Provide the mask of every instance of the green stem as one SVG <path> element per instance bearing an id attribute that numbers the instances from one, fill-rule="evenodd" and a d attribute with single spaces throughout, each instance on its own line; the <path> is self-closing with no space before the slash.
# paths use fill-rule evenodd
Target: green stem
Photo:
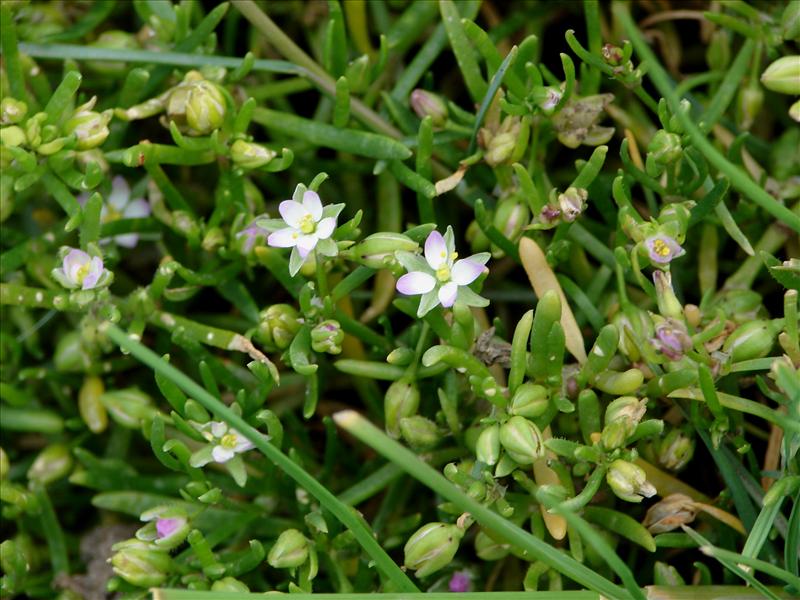
<path id="1" fill-rule="evenodd" d="M 371 556 L 379 570 L 399 588 L 407 593 L 419 591 L 408 577 L 383 550 L 363 523 L 350 508 L 337 499 L 329 490 L 282 452 L 272 445 L 264 436 L 238 415 L 198 384 L 143 345 L 127 336 L 118 326 L 106 322 L 104 328 L 109 338 L 123 349 L 158 373 L 169 379 L 218 417 L 234 427 L 271 461 L 310 493 L 346 527 L 350 530 L 367 553 Z"/>

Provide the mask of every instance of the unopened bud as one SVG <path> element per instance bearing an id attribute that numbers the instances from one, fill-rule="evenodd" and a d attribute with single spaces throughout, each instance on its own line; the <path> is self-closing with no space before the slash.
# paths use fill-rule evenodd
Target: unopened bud
<path id="1" fill-rule="evenodd" d="M 288 304 L 275 304 L 261 311 L 259 325 L 257 331 L 258 340 L 266 345 L 275 347 L 281 350 L 288 348 L 301 326 L 299 319 L 300 315 L 294 307 Z"/>
<path id="2" fill-rule="evenodd" d="M 339 322 L 335 320 L 330 319 L 320 323 L 311 330 L 311 343 L 312 349 L 316 352 L 324 352 L 330 354 L 339 354 L 342 350 L 342 343 L 344 339 L 344 333 Z"/>
<path id="3" fill-rule="evenodd" d="M 561 213 L 562 219 L 568 222 L 574 221 L 583 211 L 585 207 L 585 203 L 588 197 L 588 191 L 582 188 L 569 187 L 566 191 L 558 196 L 558 202 Z"/>
<path id="4" fill-rule="evenodd" d="M 2 98 L 0 105 L 0 124 L 5 125 L 20 123 L 26 116 L 28 109 L 27 105 L 25 102 L 9 97 Z"/>
<path id="5" fill-rule="evenodd" d="M 433 522 L 425 525 L 416 531 L 409 539 L 404 548 L 404 567 L 414 570 L 417 577 L 424 577 L 437 571 L 451 563 L 459 546 L 460 541 L 464 534 L 464 530 L 455 525 L 451 525 L 439 522 Z"/>
<path id="6" fill-rule="evenodd" d="M 307 561 L 309 553 L 309 542 L 298 529 L 288 529 L 281 533 L 276 542 L 268 554 L 267 561 L 273 568 L 295 568 L 300 566 Z"/>
<path id="7" fill-rule="evenodd" d="M 527 465 L 544 456 L 544 449 L 542 435 L 537 426 L 532 422 L 521 416 L 513 416 L 500 427 L 500 442 L 505 450 L 514 461 L 522 465 Z"/>
<path id="8" fill-rule="evenodd" d="M 432 123 L 434 127 L 442 127 L 446 123 L 448 116 L 448 110 L 447 106 L 441 97 L 437 95 L 422 89 L 416 89 L 411 93 L 410 100 L 410 105 L 419 118 L 423 119 L 427 116 L 432 117 Z"/>
<path id="9" fill-rule="evenodd" d="M 88 46 L 98 48 L 107 48 L 121 50 L 139 50 L 140 46 L 135 36 L 127 32 L 119 30 L 110 30 L 102 33 L 95 41 L 91 42 Z M 129 69 L 128 64 L 122 61 L 87 61 L 86 64 L 92 70 L 103 75 L 114 76 L 118 76 L 126 73 Z"/>
<path id="10" fill-rule="evenodd" d="M 388 268 L 396 263 L 395 251 L 414 252 L 419 248 L 419 244 L 403 234 L 390 232 L 380 232 L 368 236 L 347 251 L 348 255 L 361 264 L 374 269 Z"/>
<path id="11" fill-rule="evenodd" d="M 277 152 L 259 144 L 249 142 L 239 139 L 234 142 L 231 146 L 230 153 L 231 158 L 237 166 L 248 169 L 255 169 L 266 165 L 274 159 L 277 154 Z"/>
<path id="12" fill-rule="evenodd" d="M 688 436 L 680 429 L 674 428 L 658 444 L 658 451 L 657 459 L 660 464 L 667 469 L 676 472 L 680 471 L 689 463 L 693 456 L 695 445 L 694 439 Z"/>
<path id="13" fill-rule="evenodd" d="M 116 544 L 112 547 L 113 555 L 110 561 L 115 573 L 130 584 L 147 588 L 161 585 L 165 580 L 172 567 L 172 560 L 167 550 L 159 548 L 152 544 L 135 539 L 130 539 Z"/>
<path id="14" fill-rule="evenodd" d="M 641 502 L 644 497 L 650 498 L 657 493 L 655 487 L 646 480 L 646 474 L 642 468 L 632 463 L 619 459 L 612 462 L 606 475 L 606 479 L 613 492 L 621 499 L 631 502 Z"/>
<path id="15" fill-rule="evenodd" d="M 620 420 L 606 423 L 601 433 L 601 444 L 606 451 L 610 451 L 623 446 L 632 432 L 630 426 L 624 421 Z"/>
<path id="16" fill-rule="evenodd" d="M 541 385 L 530 383 L 523 383 L 516 390 L 511 400 L 509 410 L 510 414 L 524 417 L 532 419 L 540 416 L 546 411 L 549 404 L 549 395 L 547 389 Z"/>
<path id="17" fill-rule="evenodd" d="M 655 348 L 660 352 L 669 360 L 678 360 L 683 357 L 684 353 L 692 348 L 692 342 L 685 325 L 679 319 L 667 318 L 658 323 L 655 327 L 655 336 L 652 341 Z"/>
<path id="18" fill-rule="evenodd" d="M 486 152 L 484 156 L 485 161 L 491 166 L 494 167 L 506 162 L 511 156 L 515 148 L 520 127 L 520 121 L 519 117 L 508 116 L 504 120 L 499 129 L 491 138 L 486 145 Z"/>
<path id="19" fill-rule="evenodd" d="M 505 237 L 512 241 L 516 241 L 529 221 L 530 211 L 526 203 L 522 202 L 519 197 L 508 197 L 503 199 L 499 202 L 495 211 L 493 220 L 494 226 L 502 232 Z"/>
<path id="20" fill-rule="evenodd" d="M 737 104 L 740 128 L 747 130 L 751 127 L 762 108 L 764 97 L 762 90 L 758 87 L 749 85 L 740 89 L 737 100 Z"/>
<path id="21" fill-rule="evenodd" d="M 782 326 L 782 320 L 757 320 L 740 325 L 724 342 L 723 351 L 730 354 L 732 362 L 736 362 L 758 358 L 766 356 L 774 345 L 776 337 Z"/>
<path id="22" fill-rule="evenodd" d="M 793 55 L 779 58 L 767 67 L 761 76 L 761 81 L 766 88 L 772 91 L 796 96 L 800 94 L 800 55 Z"/>
<path id="23" fill-rule="evenodd" d="M 630 427 L 631 431 L 637 426 L 645 414 L 647 405 L 647 399 L 639 399 L 633 396 L 623 396 L 612 401 L 606 409 L 605 416 L 605 423 L 609 423 L 619 421 L 623 421 Z"/>
<path id="24" fill-rule="evenodd" d="M 399 425 L 402 436 L 413 448 L 424 450 L 430 449 L 436 445 L 441 438 L 437 425 L 429 419 L 420 415 L 414 415 L 410 417 L 405 417 L 400 420 Z"/>
<path id="25" fill-rule="evenodd" d="M 187 93 L 185 118 L 188 126 L 190 135 L 206 135 L 217 129 L 223 124 L 225 116 L 225 100 L 219 88 L 214 83 L 204 80 L 193 82 Z"/>
<path id="26" fill-rule="evenodd" d="M 624 59 L 624 54 L 622 49 L 615 45 L 608 43 L 601 48 L 601 53 L 604 60 L 609 66 L 619 66 Z"/>
<path id="27" fill-rule="evenodd" d="M 112 111 L 106 111 L 99 113 L 91 110 L 96 102 L 95 96 L 90 101 L 76 109 L 73 115 L 64 125 L 64 132 L 68 135 L 73 134 L 77 137 L 76 149 L 81 150 L 88 150 L 99 146 L 105 141 L 109 134 L 108 124 L 112 116 Z"/>
<path id="28" fill-rule="evenodd" d="M 478 438 L 475 449 L 476 457 L 478 460 L 490 466 L 496 464 L 499 458 L 500 452 L 500 427 L 495 423 L 484 428 Z"/>
<path id="29" fill-rule="evenodd" d="M 694 519 L 697 512 L 694 501 L 690 497 L 683 494 L 670 494 L 649 508 L 642 524 L 653 534 L 665 533 L 674 530 L 682 525 L 691 523 Z"/>
<path id="30" fill-rule="evenodd" d="M 674 293 L 670 273 L 658 269 L 653 272 L 653 278 L 656 290 L 658 308 L 662 316 L 680 319 L 683 313 L 683 308 Z"/>
<path id="31" fill-rule="evenodd" d="M 68 474 L 72 467 L 73 461 L 71 453 L 68 447 L 62 444 L 53 444 L 41 451 L 32 464 L 27 472 L 27 476 L 30 481 L 45 485 L 62 478 Z"/>
<path id="32" fill-rule="evenodd" d="M 719 28 L 712 33 L 710 42 L 706 52 L 706 62 L 711 70 L 720 72 L 725 71 L 730 61 L 731 56 L 730 45 L 730 36 L 727 30 Z"/>
<path id="33" fill-rule="evenodd" d="M 655 135 L 650 142 L 647 148 L 649 154 L 658 165 L 668 165 L 678 160 L 681 156 L 683 151 L 682 148 L 680 138 L 677 134 L 671 133 L 661 129 Z"/>
<path id="34" fill-rule="evenodd" d="M 250 594 L 250 588 L 244 583 L 233 577 L 225 577 L 214 582 L 210 588 L 212 592 L 226 592 L 242 594 Z"/>
<path id="35" fill-rule="evenodd" d="M 412 416 L 416 414 L 419 406 L 420 398 L 420 393 L 415 383 L 401 380 L 392 383 L 387 390 L 384 399 L 384 407 L 387 432 L 393 437 L 397 438 L 400 434 L 400 420 L 406 417 Z"/>

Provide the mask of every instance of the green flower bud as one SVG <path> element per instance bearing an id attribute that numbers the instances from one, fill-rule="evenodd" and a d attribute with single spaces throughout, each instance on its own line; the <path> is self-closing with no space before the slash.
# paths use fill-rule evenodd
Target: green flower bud
<path id="1" fill-rule="evenodd" d="M 295 568 L 300 566 L 305 563 L 309 555 L 309 542 L 298 529 L 288 529 L 281 533 L 276 542 L 268 554 L 267 561 L 273 568 Z"/>
<path id="2" fill-rule="evenodd" d="M 24 124 L 25 135 L 29 146 L 36 148 L 41 144 L 42 140 L 41 132 L 43 123 L 46 121 L 47 117 L 46 113 L 40 112 L 27 119 Z"/>
<path id="3" fill-rule="evenodd" d="M 115 552 L 111 559 L 111 563 L 115 573 L 127 582 L 140 587 L 153 587 L 161 585 L 166 579 L 167 575 L 172 570 L 172 560 L 167 550 L 157 548 L 152 544 L 135 539 L 130 539 L 114 545 L 111 550 Z"/>
<path id="4" fill-rule="evenodd" d="M 214 582 L 211 587 L 211 591 L 222 592 L 233 592 L 235 593 L 246 594 L 250 592 L 250 588 L 244 583 L 233 577 L 225 577 Z"/>
<path id="5" fill-rule="evenodd" d="M 607 423 L 604 427 L 601 433 L 601 444 L 606 451 L 610 451 L 624 446 L 625 442 L 630 436 L 632 432 L 628 424 L 624 421 L 620 420 Z"/>
<path id="6" fill-rule="evenodd" d="M 649 144 L 647 149 L 650 156 L 652 156 L 656 163 L 660 165 L 668 165 L 678 160 L 681 156 L 683 151 L 682 148 L 680 138 L 677 134 L 670 133 L 662 129 L 657 132 Z"/>
<path id="7" fill-rule="evenodd" d="M 416 531 L 409 539 L 404 548 L 404 567 L 414 570 L 417 577 L 421 578 L 431 574 L 450 564 L 459 546 L 460 541 L 464 534 L 464 530 L 455 525 L 451 525 L 439 522 L 433 522 L 425 525 Z"/>
<path id="8" fill-rule="evenodd" d="M 225 116 L 225 100 L 219 88 L 214 84 L 206 80 L 197 81 L 189 88 L 186 99 L 186 111 L 185 116 L 190 135 L 206 135 L 217 129 L 223 124 Z"/>
<path id="9" fill-rule="evenodd" d="M 484 428 L 481 432 L 477 440 L 475 450 L 476 458 L 480 461 L 490 466 L 496 464 L 500 455 L 500 426 L 495 423 Z"/>
<path id="10" fill-rule="evenodd" d="M 419 244 L 403 234 L 388 232 L 380 232 L 368 236 L 348 250 L 347 255 L 361 264 L 374 269 L 386 268 L 397 264 L 395 252 L 400 251 L 414 252 L 419 248 Z"/>
<path id="11" fill-rule="evenodd" d="M 335 355 L 341 353 L 342 349 L 341 345 L 344 339 L 344 333 L 339 322 L 335 320 L 329 319 L 320 323 L 311 330 L 311 343 L 312 349 L 316 352 L 323 352 Z"/>
<path id="12" fill-rule="evenodd" d="M 605 416 L 605 424 L 623 420 L 629 427 L 631 432 L 635 429 L 643 417 L 646 411 L 647 398 L 640 400 L 633 396 L 623 396 L 612 401 L 606 409 Z"/>
<path id="13" fill-rule="evenodd" d="M 791 105 L 788 113 L 790 117 L 797 122 L 800 122 L 800 99 Z"/>
<path id="14" fill-rule="evenodd" d="M 657 459 L 660 464 L 667 469 L 676 472 L 680 471 L 689 463 L 693 456 L 695 446 L 695 442 L 693 438 L 686 435 L 681 429 L 675 428 L 670 431 L 659 443 L 657 453 Z"/>
<path id="15" fill-rule="evenodd" d="M 766 356 L 774 345 L 776 336 L 782 327 L 783 321 L 779 319 L 771 321 L 765 320 L 752 321 L 739 326 L 725 341 L 723 345 L 723 351 L 729 354 L 733 362 L 738 362 Z"/>
<path id="16" fill-rule="evenodd" d="M 528 223 L 530 218 L 530 211 L 526 203 L 520 201 L 519 197 L 506 197 L 499 202 L 495 211 L 493 222 L 496 228 L 500 230 L 506 238 L 513 241 L 517 240 Z"/>
<path id="17" fill-rule="evenodd" d="M 549 404 L 549 395 L 547 389 L 543 386 L 531 383 L 523 383 L 516 390 L 511 400 L 509 410 L 510 414 L 524 417 L 532 419 L 542 415 L 546 411 Z"/>
<path id="18" fill-rule="evenodd" d="M 671 317 L 677 319 L 681 319 L 683 315 L 683 308 L 674 293 L 671 280 L 671 273 L 656 269 L 653 273 L 653 278 L 656 290 L 657 298 L 657 302 L 660 314 L 665 317 Z"/>
<path id="19" fill-rule="evenodd" d="M 96 376 L 87 376 L 78 394 L 78 405 L 80 414 L 82 419 L 89 429 L 91 431 L 96 434 L 101 433 L 107 428 L 108 421 L 107 414 L 105 407 L 100 399 L 105 390 L 102 380 Z"/>
<path id="20" fill-rule="evenodd" d="M 559 208 L 561 212 L 561 216 L 564 221 L 573 222 L 583 211 L 585 207 L 585 203 L 588 197 L 588 191 L 582 188 L 569 187 L 564 193 L 558 195 L 558 200 Z"/>
<path id="21" fill-rule="evenodd" d="M 94 107 L 97 98 L 93 97 L 90 101 L 78 107 L 74 112 L 72 116 L 64 125 L 64 132 L 68 135 L 73 134 L 77 137 L 76 150 L 88 150 L 100 146 L 105 141 L 109 134 L 108 124 L 113 114 L 110 110 L 99 113 L 90 110 Z"/>
<path id="22" fill-rule="evenodd" d="M 484 135 L 482 137 L 485 143 L 486 151 L 484 157 L 485 160 L 490 166 L 495 167 L 506 162 L 511 156 L 515 148 L 519 134 L 520 126 L 520 121 L 519 117 L 507 116 L 503 121 L 499 129 L 492 135 L 487 128 L 483 128 Z"/>
<path id="23" fill-rule="evenodd" d="M 757 318 L 763 311 L 762 302 L 763 300 L 761 295 L 753 290 L 737 289 L 723 291 L 719 294 L 712 304 L 712 308 L 722 310 L 728 319 L 730 319 L 739 324 L 749 322 Z"/>
<path id="24" fill-rule="evenodd" d="M 441 438 L 437 425 L 431 420 L 419 415 L 401 418 L 399 424 L 402 437 L 414 448 L 425 450 L 432 448 L 439 442 Z"/>
<path id="25" fill-rule="evenodd" d="M 249 142 L 239 139 L 234 142 L 231 146 L 230 153 L 231 158 L 237 166 L 248 169 L 255 169 L 266 165 L 270 162 L 277 156 L 277 152 L 259 144 Z"/>
<path id="26" fill-rule="evenodd" d="M 500 427 L 500 441 L 503 447 L 511 458 L 521 465 L 532 464 L 535 460 L 544 456 L 544 447 L 541 433 L 535 424 L 522 416 L 513 416 Z"/>
<path id="27" fill-rule="evenodd" d="M 181 545 L 187 537 L 191 529 L 186 512 L 181 507 L 167 506 L 158 506 L 142 513 L 141 520 L 148 523 L 136 532 L 136 538 L 146 542 L 151 542 L 160 549 L 171 550 Z"/>
<path id="28" fill-rule="evenodd" d="M 761 82 L 768 90 L 791 95 L 800 95 L 800 55 L 793 55 L 779 58 L 767 67 L 761 76 Z"/>
<path id="29" fill-rule="evenodd" d="M 125 50 L 139 50 L 140 46 L 135 36 L 125 31 L 117 30 L 109 30 L 100 34 L 97 39 L 88 45 L 89 47 Z M 102 75 L 113 77 L 117 77 L 126 74 L 130 68 L 127 63 L 119 61 L 87 61 L 86 64 L 91 70 Z"/>
<path id="30" fill-rule="evenodd" d="M 715 29 L 711 36 L 710 42 L 706 52 L 706 61 L 711 70 L 716 71 L 725 71 L 730 61 L 731 56 L 730 45 L 730 36 L 726 29 Z"/>
<path id="31" fill-rule="evenodd" d="M 410 96 L 410 103 L 411 107 L 420 119 L 424 119 L 427 115 L 431 117 L 433 126 L 439 128 L 443 127 L 447 121 L 448 117 L 448 110 L 447 106 L 441 97 L 430 92 L 420 89 L 415 89 Z"/>
<path id="32" fill-rule="evenodd" d="M 5 125 L 20 123 L 26 116 L 28 108 L 26 103 L 15 99 L 11 97 L 4 97 L 0 103 L 0 124 Z"/>
<path id="33" fill-rule="evenodd" d="M 619 459 L 612 462 L 606 475 L 606 479 L 613 492 L 620 498 L 627 501 L 638 503 L 645 497 L 649 498 L 656 494 L 656 488 L 646 480 L 646 474 L 642 468 L 632 463 Z"/>
<path id="34" fill-rule="evenodd" d="M 80 332 L 76 331 L 71 331 L 60 338 L 54 352 L 54 364 L 58 372 L 79 372 L 87 370 L 92 364 L 93 358 L 85 347 Z"/>
<path id="35" fill-rule="evenodd" d="M 2 447 L 0 447 L 0 480 L 6 478 L 8 474 L 10 467 L 10 463 L 8 457 L 6 453 Z"/>
<path id="36" fill-rule="evenodd" d="M 26 143 L 26 135 L 22 128 L 13 124 L 12 126 L 4 127 L 0 130 L 0 142 L 3 146 L 10 147 L 18 147 Z"/>
<path id="37" fill-rule="evenodd" d="M 301 326 L 299 319 L 300 315 L 294 307 L 288 304 L 275 304 L 267 308 L 260 313 L 260 320 L 256 335 L 259 341 L 268 346 L 273 346 L 281 350 L 288 348 Z"/>
<path id="38" fill-rule="evenodd" d="M 104 393 L 101 397 L 101 400 L 112 417 L 116 422 L 124 427 L 132 429 L 139 429 L 142 422 L 151 420 L 158 412 L 148 395 L 136 388 L 127 388 Z"/>
<path id="39" fill-rule="evenodd" d="M 763 104 L 764 96 L 763 92 L 760 87 L 748 85 L 740 89 L 737 98 L 737 111 L 739 124 L 741 128 L 746 130 L 751 127 L 761 110 Z"/>
<path id="40" fill-rule="evenodd" d="M 415 383 L 399 380 L 392 383 L 387 390 L 384 399 L 384 407 L 387 433 L 396 438 L 400 435 L 399 423 L 402 418 L 413 416 L 417 413 L 420 401 L 420 393 Z"/>
<path id="41" fill-rule="evenodd" d="M 476 554 L 481 560 L 489 562 L 501 560 L 509 554 L 510 550 L 509 544 L 495 540 L 488 534 L 481 529 L 476 536 L 474 542 Z"/>
<path id="42" fill-rule="evenodd" d="M 54 444 L 47 447 L 40 452 L 28 470 L 27 475 L 29 481 L 45 485 L 62 478 L 68 474 L 73 465 L 73 459 L 70 450 L 66 445 L 60 444 Z"/>
<path id="43" fill-rule="evenodd" d="M 657 232 L 666 235 L 675 239 L 678 244 L 682 244 L 685 238 L 691 216 L 691 211 L 696 204 L 693 200 L 678 202 L 672 202 L 664 206 L 659 214 L 658 219 L 659 226 Z"/>

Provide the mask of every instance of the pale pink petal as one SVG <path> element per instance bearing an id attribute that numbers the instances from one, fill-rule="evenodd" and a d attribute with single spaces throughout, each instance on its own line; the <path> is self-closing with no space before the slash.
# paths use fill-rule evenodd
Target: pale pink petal
<path id="1" fill-rule="evenodd" d="M 458 285 L 467 285 L 473 282 L 482 272 L 484 267 L 480 264 L 467 259 L 463 259 L 455 262 L 455 263 L 451 271 L 451 281 L 455 282 Z"/>
<path id="2" fill-rule="evenodd" d="M 308 190 L 304 193 L 302 203 L 304 207 L 312 216 L 315 222 L 320 220 L 322 216 L 323 208 L 319 195 L 314 191 Z"/>
<path id="3" fill-rule="evenodd" d="M 319 239 L 325 239 L 329 238 L 332 234 L 336 226 L 336 219 L 332 217 L 328 217 L 319 221 L 316 228 L 316 234 Z"/>
<path id="4" fill-rule="evenodd" d="M 77 283 L 77 277 L 79 269 L 85 264 L 91 260 L 88 254 L 78 249 L 71 249 L 69 253 L 64 257 L 62 267 L 65 274 L 72 283 Z"/>
<path id="5" fill-rule="evenodd" d="M 431 267 L 435 270 L 447 264 L 448 253 L 446 244 L 442 235 L 437 231 L 431 232 L 426 240 L 424 251 L 426 260 Z"/>
<path id="6" fill-rule="evenodd" d="M 279 208 L 279 212 L 286 223 L 291 227 L 296 228 L 300 228 L 302 219 L 309 215 L 309 211 L 301 204 L 293 200 L 285 200 L 280 203 Z"/>
<path id="7" fill-rule="evenodd" d="M 139 236 L 137 233 L 130 233 L 128 234 L 122 234 L 118 235 L 113 238 L 115 243 L 119 246 L 127 248 L 134 248 L 138 244 Z"/>
<path id="8" fill-rule="evenodd" d="M 108 199 L 108 204 L 109 204 L 118 211 L 121 212 L 130 199 L 130 188 L 126 180 L 120 176 L 115 176 L 112 181 L 112 189 Z"/>
<path id="9" fill-rule="evenodd" d="M 213 437 L 220 438 L 228 432 L 228 427 L 226 423 L 220 421 L 216 422 L 212 421 L 210 425 L 211 432 Z"/>
<path id="10" fill-rule="evenodd" d="M 438 296 L 440 303 L 445 307 L 451 307 L 454 303 L 456 299 L 458 290 L 458 286 L 455 282 L 451 281 L 444 285 L 439 289 Z"/>
<path id="11" fill-rule="evenodd" d="M 151 211 L 149 203 L 143 199 L 135 199 L 129 202 L 123 211 L 124 218 L 144 218 L 150 215 Z"/>
<path id="12" fill-rule="evenodd" d="M 219 445 L 218 445 L 213 448 L 212 453 L 213 460 L 218 463 L 224 463 L 234 457 L 235 453 L 232 449 L 229 449 Z"/>
<path id="13" fill-rule="evenodd" d="M 318 239 L 315 233 L 312 235 L 301 235 L 297 241 L 296 246 L 301 257 L 304 258 L 314 249 L 317 243 Z"/>
<path id="14" fill-rule="evenodd" d="M 301 235 L 299 231 L 293 228 L 284 228 L 270 234 L 267 241 L 269 246 L 275 247 L 286 248 L 295 246 Z"/>
<path id="15" fill-rule="evenodd" d="M 424 294 L 431 291 L 435 286 L 436 281 L 434 277 L 427 273 L 416 271 L 404 275 L 397 281 L 396 288 L 400 293 L 407 295 L 415 295 Z"/>
<path id="16" fill-rule="evenodd" d="M 92 257 L 90 264 L 89 269 L 82 282 L 82 289 L 86 290 L 94 288 L 103 271 L 103 261 L 98 257 Z"/>
<path id="17" fill-rule="evenodd" d="M 236 445 L 234 451 L 237 453 L 245 452 L 245 451 L 253 449 L 255 447 L 254 444 L 247 439 L 238 434 L 237 435 Z"/>

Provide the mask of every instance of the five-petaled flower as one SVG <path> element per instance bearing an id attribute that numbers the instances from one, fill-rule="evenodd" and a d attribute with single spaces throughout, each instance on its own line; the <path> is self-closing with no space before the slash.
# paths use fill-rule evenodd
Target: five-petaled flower
<path id="1" fill-rule="evenodd" d="M 338 248 L 332 237 L 337 224 L 337 218 L 345 204 L 323 206 L 319 196 L 315 191 L 306 189 L 302 184 L 296 188 L 293 199 L 280 202 L 279 209 L 282 219 L 261 219 L 257 221 L 259 226 L 271 232 L 267 240 L 269 246 L 283 248 L 292 248 L 290 259 L 290 274 L 295 275 L 314 249 L 325 256 L 337 256 Z"/>
<path id="2" fill-rule="evenodd" d="M 425 242 L 424 257 L 405 251 L 395 253 L 398 260 L 408 272 L 397 281 L 396 287 L 399 292 L 406 295 L 422 295 L 417 313 L 420 318 L 439 304 L 445 307 L 452 307 L 457 300 L 469 306 L 486 306 L 489 302 L 471 290 L 467 286 L 477 279 L 484 270 L 484 266 L 490 257 L 490 253 L 479 253 L 464 259 L 456 260 L 457 256 L 454 247 L 453 229 L 449 226 L 444 236 L 436 231 L 431 232 Z"/>
<path id="3" fill-rule="evenodd" d="M 669 263 L 674 259 L 683 255 L 686 251 L 671 237 L 660 233 L 651 236 L 645 239 L 644 243 L 648 251 L 648 255 L 652 262 L 661 265 L 665 265 Z"/>
<path id="4" fill-rule="evenodd" d="M 227 423 L 220 421 L 211 421 L 199 426 L 198 430 L 211 445 L 193 454 L 191 462 L 192 466 L 199 467 L 211 462 L 226 463 L 236 455 L 254 448 L 253 443 L 246 439 L 234 428 L 229 427 Z"/>
<path id="5" fill-rule="evenodd" d="M 60 284 L 69 289 L 91 290 L 108 284 L 112 277 L 111 273 L 104 268 L 103 261 L 99 256 L 91 256 L 82 250 L 71 248 L 65 248 L 66 252 L 63 257 L 62 266 L 53 270 L 52 275 Z"/>
<path id="6" fill-rule="evenodd" d="M 131 199 L 131 189 L 126 180 L 121 176 L 115 176 L 112 181 L 112 188 L 107 200 L 103 205 L 101 211 L 101 222 L 106 223 L 121 219 L 135 219 L 148 217 L 152 210 L 147 200 L 140 198 Z M 127 248 L 133 248 L 138 244 L 139 236 L 136 232 L 113 236 L 113 240 L 117 245 Z M 77 197 L 78 202 L 83 206 L 88 200 L 89 194 L 85 192 Z M 105 243 L 109 240 L 105 239 L 100 242 Z"/>

